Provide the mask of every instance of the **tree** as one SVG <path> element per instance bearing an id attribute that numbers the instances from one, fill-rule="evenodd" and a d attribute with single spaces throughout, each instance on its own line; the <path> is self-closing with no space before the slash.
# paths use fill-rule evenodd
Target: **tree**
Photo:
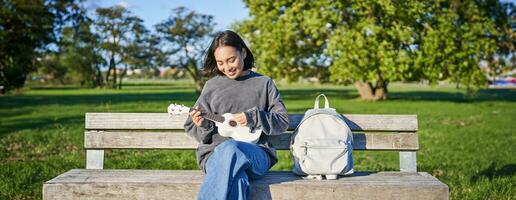
<path id="1" fill-rule="evenodd" d="M 166 51 L 162 47 L 162 41 L 161 37 L 155 34 L 150 34 L 146 39 L 146 44 L 147 44 L 146 48 L 148 56 L 148 66 L 153 68 L 156 69 L 160 67 L 167 67 L 171 65 L 168 59 L 168 55 Z"/>
<path id="2" fill-rule="evenodd" d="M 506 8 L 509 4 L 504 5 L 497 1 L 491 1 L 466 1 L 462 2 L 454 1 L 437 1 L 429 5 L 429 9 L 433 15 L 427 15 L 424 20 L 423 29 L 419 32 L 421 38 L 416 58 L 416 65 L 422 69 L 424 78 L 434 83 L 438 80 L 448 79 L 457 84 L 457 86 L 464 85 L 470 90 L 486 84 L 486 74 L 479 66 L 481 61 L 489 62 L 490 67 L 503 68 L 505 65 L 494 65 L 495 57 L 506 56 L 514 53 L 514 45 L 510 38 L 515 38 L 510 27 L 509 18 L 506 12 Z M 496 72 L 497 69 L 490 69 Z"/>
<path id="3" fill-rule="evenodd" d="M 419 71 L 412 61 L 417 50 L 415 46 L 417 29 L 416 23 L 425 13 L 424 4 L 417 1 L 409 1 L 402 3 L 397 3 L 389 1 L 356 1 L 351 3 L 348 8 L 352 12 L 346 12 L 342 20 L 347 22 L 337 27 L 328 39 L 328 46 L 327 51 L 333 62 L 330 67 L 331 79 L 338 82 L 346 81 L 354 83 L 362 99 L 369 100 L 386 100 L 388 93 L 387 89 L 388 83 L 396 80 L 406 81 L 416 79 L 419 74 L 413 72 Z"/>
<path id="4" fill-rule="evenodd" d="M 124 68 L 121 74 L 120 73 L 118 88 L 121 89 L 122 87 L 122 79 L 126 74 L 128 67 L 135 68 L 143 68 L 152 67 L 151 62 L 152 56 L 151 51 L 154 50 L 150 40 L 149 30 L 147 30 L 143 24 L 143 20 L 134 17 L 131 29 L 132 37 L 127 38 L 127 43 L 123 51 L 123 56 L 122 63 L 124 64 Z"/>
<path id="5" fill-rule="evenodd" d="M 487 71 L 494 82 L 495 77 L 503 73 L 510 72 L 516 68 L 516 48 L 515 44 L 516 38 L 515 28 L 514 24 L 516 24 L 515 5 L 513 2 L 507 2 L 503 3 L 496 0 L 489 0 L 491 1 L 486 1 L 481 4 L 487 14 L 495 24 L 494 27 L 498 33 L 495 38 L 496 39 L 497 47 L 495 55 L 488 58 Z"/>
<path id="6" fill-rule="evenodd" d="M 133 38 L 135 33 L 132 28 L 139 27 L 142 22 L 142 20 L 130 13 L 132 12 L 121 6 L 113 6 L 115 7 L 103 8 L 97 8 L 96 11 L 97 17 L 95 23 L 96 32 L 100 37 L 100 48 L 104 51 L 104 55 L 107 57 L 108 63 L 108 70 L 105 77 L 105 81 L 109 84 L 111 77 L 111 87 L 116 88 L 117 86 L 118 74 L 116 66 L 124 62 L 127 57 L 125 51 Z"/>
<path id="7" fill-rule="evenodd" d="M 60 49 L 59 53 L 60 59 L 60 64 L 67 70 L 66 77 L 74 83 L 80 83 L 81 86 L 96 87 L 103 87 L 103 78 L 101 72 L 100 66 L 104 64 L 105 62 L 99 51 L 99 45 L 98 36 L 90 31 L 92 22 L 89 19 L 83 22 L 75 29 L 71 27 L 64 28 L 62 33 L 63 37 L 62 41 L 60 43 Z"/>
<path id="8" fill-rule="evenodd" d="M 67 23 L 76 19 L 76 11 L 79 7 L 77 1 L 54 0 L 54 1 L 47 0 L 29 1 L 22 0 L 18 1 L 8 0 L 3 0 L 0 6 L 0 85 L 6 89 L 2 91 L 23 87 L 27 78 L 29 73 L 35 70 L 44 53 L 52 51 L 52 44 L 56 44 L 59 40 L 61 29 Z"/>
<path id="9" fill-rule="evenodd" d="M 203 75 L 200 69 L 200 62 L 202 59 L 203 52 L 206 48 L 212 36 L 213 27 L 214 25 L 212 16 L 200 14 L 193 11 L 190 11 L 183 7 L 180 7 L 173 9 L 172 14 L 169 18 L 156 25 L 155 28 L 162 38 L 162 40 L 167 42 L 167 48 L 165 51 L 171 58 L 171 65 L 186 69 L 187 73 L 193 78 L 195 83 L 196 93 L 200 95 L 203 85 Z"/>
<path id="10" fill-rule="evenodd" d="M 92 25 L 92 20 L 87 15 L 86 9 L 82 7 L 78 7 L 72 16 L 74 19 L 69 23 L 61 25 L 60 40 L 56 43 L 56 47 L 54 51 L 44 53 L 38 64 L 38 69 L 37 73 L 44 76 L 46 81 L 56 81 L 61 84 L 79 84 L 82 86 L 95 87 L 103 85 L 102 77 L 100 67 L 104 62 L 98 50 L 99 43 L 98 36 L 91 31 Z"/>
<path id="11" fill-rule="evenodd" d="M 500 51 L 502 44 L 506 45 L 514 36 L 512 29 L 508 31 L 507 10 L 497 1 L 470 1 L 462 2 L 451 0 L 417 1 L 371 0 L 334 1 L 326 0 L 312 2 L 283 0 L 269 1 L 247 0 L 246 3 L 250 11 L 251 19 L 243 21 L 237 27 L 249 39 L 256 54 L 259 70 L 275 78 L 285 77 L 289 80 L 296 80 L 292 76 L 306 77 L 312 75 L 315 68 L 329 72 L 331 81 L 346 84 L 354 83 L 362 99 L 371 100 L 382 100 L 387 98 L 387 86 L 390 81 L 412 81 L 424 79 L 434 83 L 440 80 L 448 80 L 468 87 L 485 85 L 485 76 L 479 68 L 480 61 L 489 60 L 499 54 L 511 51 Z"/>
<path id="12" fill-rule="evenodd" d="M 256 54 L 256 65 L 259 71 L 268 75 L 274 78 L 283 78 L 289 81 L 295 81 L 299 78 L 314 76 L 325 81 L 329 75 L 327 69 L 330 61 L 328 57 L 323 54 L 327 46 L 326 41 L 334 26 L 340 18 L 338 13 L 325 10 L 322 13 L 318 8 L 329 8 L 338 6 L 339 2 L 335 2 L 330 0 L 312 1 L 264 1 L 251 0 L 244 1 L 249 9 L 251 19 L 243 21 L 235 27 L 245 38 L 249 40 L 254 54 Z"/>

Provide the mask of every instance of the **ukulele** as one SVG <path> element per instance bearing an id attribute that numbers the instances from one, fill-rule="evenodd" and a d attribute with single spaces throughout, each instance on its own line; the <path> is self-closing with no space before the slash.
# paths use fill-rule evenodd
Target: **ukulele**
<path id="1" fill-rule="evenodd" d="M 201 112 L 201 116 L 205 119 L 213 121 L 218 129 L 218 133 L 222 136 L 226 137 L 230 137 L 236 140 L 251 143 L 256 143 L 259 139 L 262 133 L 262 129 L 256 128 L 252 128 L 245 126 L 239 126 L 236 122 L 232 120 L 234 114 L 227 113 L 220 115 L 215 114 L 207 112 Z M 187 114 L 196 109 L 187 107 L 182 105 L 174 104 L 169 104 L 167 111 L 171 117 L 177 115 Z"/>

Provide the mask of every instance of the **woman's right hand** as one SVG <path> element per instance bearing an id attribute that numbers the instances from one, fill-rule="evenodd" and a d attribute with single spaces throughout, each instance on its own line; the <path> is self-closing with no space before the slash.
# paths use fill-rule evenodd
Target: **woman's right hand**
<path id="1" fill-rule="evenodd" d="M 204 119 L 201 115 L 201 113 L 199 107 L 200 106 L 196 106 L 194 110 L 193 111 L 189 113 L 192 118 L 193 123 L 197 126 L 200 127 L 202 123 L 204 120 Z"/>

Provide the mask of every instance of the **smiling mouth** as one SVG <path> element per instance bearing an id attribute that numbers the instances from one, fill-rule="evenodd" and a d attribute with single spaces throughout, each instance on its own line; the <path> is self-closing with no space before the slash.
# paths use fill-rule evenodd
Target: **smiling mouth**
<path id="1" fill-rule="evenodd" d="M 233 69 L 229 69 L 227 72 L 228 75 L 235 75 L 237 70 L 236 68 L 231 68 Z"/>

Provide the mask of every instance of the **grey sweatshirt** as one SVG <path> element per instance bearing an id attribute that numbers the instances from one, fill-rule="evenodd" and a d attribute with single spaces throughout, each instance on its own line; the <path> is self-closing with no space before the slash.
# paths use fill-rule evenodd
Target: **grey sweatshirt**
<path id="1" fill-rule="evenodd" d="M 268 136 L 282 134 L 288 127 L 288 115 L 280 94 L 272 80 L 268 77 L 251 71 L 249 74 L 239 77 L 234 80 L 230 79 L 223 75 L 216 76 L 207 81 L 195 105 L 200 107 L 202 111 L 220 115 L 227 113 L 237 113 L 244 112 L 247 119 L 248 126 L 252 127 L 261 128 L 263 131 L 257 145 L 261 147 L 268 153 L 271 162 L 271 168 L 277 161 L 276 153 L 273 146 L 268 142 Z M 217 129 L 214 123 L 206 119 L 202 123 L 200 127 L 196 126 L 193 122 L 191 117 L 188 117 L 184 127 L 187 134 L 197 140 L 199 144 L 196 150 L 196 155 L 199 167 L 205 173 L 205 165 L 208 158 L 212 153 L 216 146 L 224 141 L 229 139 L 218 134 Z"/>

